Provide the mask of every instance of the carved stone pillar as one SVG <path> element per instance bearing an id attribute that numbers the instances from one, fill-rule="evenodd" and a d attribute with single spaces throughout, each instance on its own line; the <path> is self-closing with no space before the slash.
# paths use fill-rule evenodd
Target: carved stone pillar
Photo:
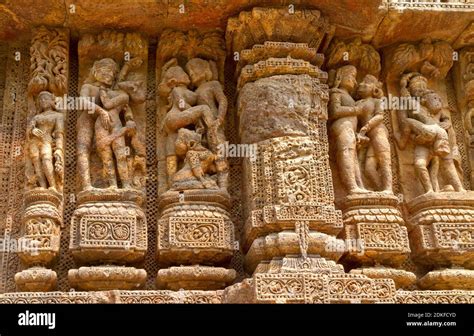
<path id="1" fill-rule="evenodd" d="M 433 269 L 417 281 L 420 289 L 473 289 L 474 283 L 472 234 L 473 230 L 474 192 L 465 189 L 469 184 L 464 179 L 463 167 L 465 166 L 461 153 L 462 142 L 458 142 L 459 130 L 461 119 L 455 105 L 447 103 L 455 99 L 448 74 L 456 58 L 453 49 L 447 42 L 424 40 L 417 44 L 400 44 L 386 50 L 386 61 L 387 87 L 389 95 L 400 98 L 401 106 L 392 106 L 391 117 L 396 144 L 400 180 L 408 216 L 407 223 L 413 259 L 417 262 Z"/>
<path id="2" fill-rule="evenodd" d="M 341 266 L 336 264 L 345 251 L 344 241 L 336 238 L 343 228 L 342 211 L 336 210 L 332 177 L 330 166 L 327 129 L 329 92 L 327 83 L 328 74 L 320 69 L 324 61 L 324 56 L 335 29 L 317 10 L 290 11 L 286 8 L 255 8 L 229 20 L 227 30 L 228 51 L 238 58 L 237 74 L 239 133 L 242 145 L 255 146 L 256 156 L 243 159 L 243 200 L 245 222 L 242 239 L 246 270 L 254 276 L 226 289 L 228 302 L 390 302 L 394 301 L 395 283 L 390 279 L 371 279 L 363 274 L 346 274 Z"/>
<path id="3" fill-rule="evenodd" d="M 327 53 L 326 67 L 329 71 L 330 98 L 329 113 L 329 130 L 334 177 L 338 205 L 343 213 L 344 229 L 341 236 L 346 241 L 347 251 L 343 258 L 345 264 L 352 268 L 351 273 L 361 273 L 374 278 L 392 278 L 399 287 L 408 287 L 416 281 L 416 277 L 413 273 L 398 269 L 410 253 L 408 234 L 399 206 L 399 200 L 393 192 L 391 144 L 389 140 L 389 133 L 385 123 L 389 120 L 384 100 L 383 85 L 378 79 L 381 70 L 380 55 L 371 45 L 361 43 L 360 38 L 349 41 L 333 40 Z"/>
<path id="4" fill-rule="evenodd" d="M 56 99 L 61 99 L 67 92 L 68 77 L 69 39 L 69 31 L 62 29 L 49 29 L 42 27 L 34 31 L 30 49 L 31 75 L 28 87 L 28 121 L 26 133 L 25 154 L 26 190 L 24 196 L 24 208 L 22 216 L 22 223 L 19 256 L 21 261 L 27 268 L 15 275 L 15 281 L 19 291 L 49 291 L 55 288 L 57 280 L 56 272 L 48 268 L 52 265 L 59 255 L 63 208 L 64 156 L 65 145 L 64 132 L 64 123 L 67 111 L 66 106 L 61 106 Z"/>
<path id="5" fill-rule="evenodd" d="M 158 115 L 157 139 L 159 178 L 159 206 L 160 216 L 158 221 L 156 258 L 162 269 L 158 270 L 156 286 L 160 289 L 220 289 L 232 282 L 236 276 L 235 270 L 226 268 L 235 251 L 234 227 L 229 215 L 230 197 L 227 190 L 228 182 L 228 165 L 222 147 L 225 143 L 224 124 L 227 108 L 227 99 L 223 91 L 223 71 L 225 56 L 222 32 L 214 31 L 201 34 L 196 31 L 183 32 L 168 30 L 161 35 L 157 51 Z"/>
<path id="6" fill-rule="evenodd" d="M 293 27 L 287 30 L 302 32 L 310 28 L 311 40 L 301 34 L 281 36 L 275 26 L 277 18 L 291 21 L 291 15 L 282 10 L 254 10 L 250 13 L 241 13 L 238 19 L 231 19 L 228 24 L 227 41 L 240 56 L 237 68 L 238 84 L 238 115 L 240 124 L 239 133 L 242 144 L 255 147 L 256 156 L 244 158 L 243 165 L 244 211 L 243 248 L 246 253 L 245 266 L 248 272 L 261 269 L 273 259 L 301 253 L 326 257 L 337 261 L 342 253 L 326 248 L 332 244 L 337 245 L 336 236 L 342 228 L 341 213 L 335 209 L 333 190 L 328 157 L 328 145 L 326 131 L 328 92 L 326 83 L 328 74 L 320 70 L 324 55 L 316 53 L 330 33 L 331 27 L 326 20 L 319 18 L 319 11 L 307 12 L 308 18 L 299 18 L 305 26 L 297 30 Z M 270 36 L 259 36 L 258 40 L 248 41 L 246 33 L 247 24 L 243 18 L 248 17 L 253 20 L 267 12 L 278 15 L 269 19 L 271 31 L 267 32 Z M 295 13 L 295 18 L 302 13 Z"/>
<path id="7" fill-rule="evenodd" d="M 148 54 L 148 41 L 138 34 L 106 31 L 98 35 L 86 35 L 81 38 L 78 48 L 79 62 L 80 106 L 77 124 L 77 155 L 78 193 L 76 197 L 77 207 L 71 219 L 71 232 L 70 249 L 77 264 L 82 268 L 69 270 L 68 278 L 72 287 L 83 290 L 134 289 L 141 288 L 147 279 L 145 270 L 132 267 L 143 262 L 147 248 L 147 225 L 143 207 L 146 169 L 146 156 L 144 142 L 145 124 L 146 77 Z"/>

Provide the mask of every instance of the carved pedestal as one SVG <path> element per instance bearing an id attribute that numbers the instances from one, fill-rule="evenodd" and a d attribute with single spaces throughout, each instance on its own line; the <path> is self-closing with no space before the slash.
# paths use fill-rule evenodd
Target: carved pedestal
<path id="1" fill-rule="evenodd" d="M 225 290 L 226 302 L 233 303 L 251 302 L 256 303 L 391 303 L 395 302 L 395 283 L 390 279 L 372 279 L 362 274 L 345 274 L 342 266 L 317 256 L 309 256 L 305 258 L 294 256 L 287 256 L 283 258 L 275 258 L 271 261 L 259 265 L 252 278 L 230 287 Z"/>
<path id="2" fill-rule="evenodd" d="M 435 269 L 419 280 L 418 285 L 423 289 L 474 289 L 474 192 L 470 191 L 461 193 L 451 192 L 425 194 L 414 199 L 408 204 L 411 215 L 409 222 L 411 226 L 410 237 L 414 258 L 418 263 L 434 266 Z"/>
<path id="3" fill-rule="evenodd" d="M 347 196 L 342 203 L 344 227 L 342 237 L 345 241 L 347 252 L 343 260 L 353 266 L 362 268 L 352 270 L 351 273 L 358 274 L 364 274 L 370 277 L 379 278 L 392 278 L 399 287 L 407 287 L 416 281 L 416 277 L 413 273 L 398 269 L 407 258 L 410 252 L 408 234 L 401 214 L 398 208 L 398 198 L 391 194 L 376 192 L 360 194 L 352 194 Z"/>
<path id="4" fill-rule="evenodd" d="M 21 261 L 28 268 L 20 272 L 15 275 L 15 281 L 19 290 L 24 291 L 49 291 L 54 289 L 56 285 L 57 276 L 55 271 L 45 268 L 50 266 L 57 258 L 59 254 L 60 244 L 60 229 L 62 222 L 62 213 L 60 209 L 62 201 L 62 195 L 52 190 L 35 189 L 25 192 L 25 208 L 22 219 L 22 234 L 19 240 L 19 256 Z"/>
<path id="5" fill-rule="evenodd" d="M 133 268 L 129 265 L 139 265 L 144 259 L 147 248 L 147 230 L 145 214 L 141 208 L 143 197 L 141 192 L 132 190 L 104 189 L 96 189 L 91 191 L 84 191 L 78 194 L 78 206 L 73 215 L 71 222 L 71 233 L 70 250 L 77 264 L 85 266 L 70 270 L 68 276 L 71 286 L 83 290 L 130 289 L 137 289 L 144 285 L 146 278 L 145 270 Z"/>
<path id="6" fill-rule="evenodd" d="M 159 204 L 162 212 L 158 224 L 158 233 L 156 257 L 160 266 L 165 267 L 173 265 L 182 265 L 159 270 L 157 280 L 157 287 L 178 290 L 182 288 L 187 289 L 216 289 L 223 288 L 235 279 L 236 275 L 234 270 L 224 268 L 230 261 L 236 247 L 234 235 L 234 229 L 227 210 L 229 203 L 229 197 L 227 193 L 211 190 L 189 190 L 181 192 L 169 191 L 161 195 Z"/>

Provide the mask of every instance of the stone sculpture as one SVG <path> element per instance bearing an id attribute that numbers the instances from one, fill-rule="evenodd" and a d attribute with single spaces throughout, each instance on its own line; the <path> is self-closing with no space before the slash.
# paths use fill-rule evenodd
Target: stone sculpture
<path id="1" fill-rule="evenodd" d="M 84 108 L 77 120 L 77 158 L 79 182 L 81 190 L 77 196 L 77 207 L 71 219 L 71 236 L 70 249 L 77 264 L 83 267 L 69 270 L 68 276 L 71 286 L 84 290 L 95 290 L 116 288 L 127 289 L 136 289 L 143 286 L 147 276 L 145 270 L 135 268 L 129 265 L 139 263 L 143 260 L 147 247 L 145 214 L 142 209 L 144 196 L 144 178 L 146 173 L 145 148 L 143 141 L 144 124 L 138 120 L 143 120 L 146 88 L 143 84 L 145 78 L 147 53 L 146 42 L 139 34 L 124 34 L 112 31 L 107 31 L 97 35 L 86 35 L 80 42 L 80 62 L 91 65 L 81 69 L 84 81 L 80 91 L 80 97 L 84 102 Z M 123 55 L 126 51 L 131 55 L 129 59 L 110 58 L 116 55 Z M 108 47 L 105 51 L 101 48 L 105 43 Z"/>
<path id="2" fill-rule="evenodd" d="M 193 31 L 184 33 L 168 31 L 158 45 L 158 52 L 163 55 L 162 67 L 158 68 L 161 80 L 158 86 L 158 114 L 161 118 L 158 134 L 159 139 L 163 139 L 162 150 L 160 157 L 166 173 L 159 182 L 165 186 L 159 197 L 160 218 L 158 222 L 157 259 L 160 265 L 172 267 L 159 269 L 156 283 L 158 288 L 174 288 L 178 285 L 188 289 L 216 289 L 224 286 L 235 278 L 235 270 L 215 266 L 227 265 L 234 252 L 234 229 L 228 213 L 230 201 L 228 191 L 228 164 L 222 147 L 226 140 L 224 134 L 224 122 L 227 111 L 227 98 L 224 94 L 222 84 L 219 80 L 220 51 L 223 46 L 223 42 L 214 31 L 202 36 Z M 208 54 L 208 60 L 195 55 L 212 46 L 215 50 Z M 184 54 L 186 44 L 176 43 L 172 38 L 182 41 L 189 41 L 193 47 Z M 214 265 L 204 267 L 200 265 Z"/>
<path id="3" fill-rule="evenodd" d="M 0 6 L 0 44 L 0 239 L 0 303 L 371 303 L 474 303 L 474 41 L 473 4 L 448 1 L 343 1 L 305 0 L 279 7 L 247 7 L 249 1 L 192 1 L 181 6 L 136 0 L 133 5 L 77 6 L 77 15 L 68 15 L 62 28 L 42 27 L 65 15 L 45 0 L 48 16 L 34 15 L 39 5 L 32 1 L 27 13 L 12 1 Z M 84 20 L 91 9 L 102 19 Z"/>

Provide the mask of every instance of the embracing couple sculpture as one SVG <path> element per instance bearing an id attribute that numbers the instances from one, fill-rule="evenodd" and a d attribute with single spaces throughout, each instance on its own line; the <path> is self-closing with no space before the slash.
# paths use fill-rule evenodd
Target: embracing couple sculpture
<path id="1" fill-rule="evenodd" d="M 373 75 L 366 75 L 361 82 L 357 84 L 357 69 L 350 64 L 339 68 L 336 72 L 333 84 L 330 92 L 331 96 L 329 110 L 332 121 L 331 132 L 336 144 L 336 158 L 342 183 L 349 194 L 369 192 L 363 182 L 363 174 L 374 189 L 386 193 L 392 193 L 391 151 L 388 132 L 383 122 L 384 105 L 382 84 Z M 400 133 L 395 133 L 395 139 L 400 149 L 405 149 L 409 141 L 413 141 L 414 164 L 415 172 L 426 193 L 440 191 L 438 175 L 441 171 L 445 184 L 441 191 L 464 191 L 455 165 L 456 147 L 451 135 L 452 126 L 439 95 L 427 87 L 427 79 L 418 73 L 411 73 L 403 76 L 401 80 L 401 95 L 416 100 L 419 104 L 409 104 L 418 108 L 411 110 L 398 110 L 400 118 Z M 355 97 L 360 98 L 356 102 Z M 364 174 L 361 173 L 363 167 Z"/>
<path id="2" fill-rule="evenodd" d="M 84 98 L 84 105 L 89 107 L 82 112 L 77 121 L 77 162 L 82 190 L 88 190 L 93 189 L 90 168 L 90 157 L 93 141 L 95 141 L 95 148 L 103 166 L 103 172 L 109 188 L 117 188 L 120 180 L 121 188 L 126 189 L 140 186 L 140 182 L 133 178 L 133 168 L 145 171 L 145 148 L 138 138 L 131 103 L 143 103 L 146 97 L 144 92 L 140 90 L 141 82 L 125 81 L 127 74 L 132 70 L 137 68 L 142 64 L 142 60 L 138 58 L 131 59 L 120 69 L 115 61 L 109 58 L 105 58 L 95 62 L 91 68 L 89 76 L 81 88 L 80 96 Z M 135 155 L 131 165 L 129 161 L 131 150 L 127 145 L 128 141 Z M 126 121 L 124 126 L 122 123 L 122 119 Z M 119 179 L 115 176 L 117 170 Z"/>

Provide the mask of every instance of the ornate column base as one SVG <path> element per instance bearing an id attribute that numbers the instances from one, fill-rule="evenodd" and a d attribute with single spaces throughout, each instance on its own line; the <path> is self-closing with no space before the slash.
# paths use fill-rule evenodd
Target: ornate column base
<path id="1" fill-rule="evenodd" d="M 19 290 L 26 291 L 51 291 L 56 288 L 57 276 L 53 270 L 47 269 L 58 257 L 60 246 L 60 228 L 62 221 L 62 216 L 60 211 L 63 198 L 61 194 L 54 190 L 38 188 L 25 192 L 25 208 L 22 218 L 22 232 L 19 242 L 19 257 L 23 264 L 30 268 L 20 272 L 15 275 L 15 282 Z"/>
<path id="2" fill-rule="evenodd" d="M 195 265 L 193 266 L 181 266 L 164 269 L 159 270 L 156 283 L 157 289 L 163 289 L 178 290 L 182 289 L 186 290 L 190 289 L 197 290 L 215 290 L 224 288 L 235 280 L 237 275 L 235 270 L 217 267 Z"/>
<path id="3" fill-rule="evenodd" d="M 349 272 L 351 274 L 361 274 L 366 276 L 372 279 L 392 279 L 395 283 L 397 289 L 404 288 L 408 288 L 415 284 L 417 280 L 417 278 L 415 274 L 411 272 L 404 270 L 380 266 L 375 267 L 365 267 L 354 269 Z"/>
<path id="4" fill-rule="evenodd" d="M 130 264 L 137 264 L 143 261 L 147 248 L 147 232 L 145 215 L 140 206 L 143 201 L 142 192 L 134 190 L 104 189 L 95 189 L 88 191 L 83 191 L 78 196 L 79 205 L 72 216 L 71 225 L 71 238 L 70 249 L 77 264 L 88 266 L 70 270 L 68 274 L 68 278 L 72 287 L 85 290 L 138 289 L 146 282 L 146 272 L 142 269 L 126 266 Z"/>
<path id="5" fill-rule="evenodd" d="M 440 270 L 435 270 L 428 273 L 424 276 L 418 281 L 418 286 L 422 289 L 438 290 L 453 289 L 470 290 L 474 290 L 474 271 L 463 269 L 450 268 L 446 269 Z"/>
<path id="6" fill-rule="evenodd" d="M 261 263 L 265 263 L 274 258 L 282 258 L 288 255 L 298 255 L 301 251 L 299 234 L 294 231 L 285 230 L 277 233 L 274 233 L 255 239 L 245 257 L 244 264 L 245 268 L 248 273 L 252 273 Z M 308 248 L 307 253 L 321 256 L 336 261 L 340 259 L 344 252 L 344 242 L 336 237 L 316 231 L 309 231 L 307 237 Z"/>
<path id="7" fill-rule="evenodd" d="M 430 193 L 420 196 L 411 201 L 408 205 L 411 214 L 410 223 L 412 228 L 410 235 L 414 259 L 420 263 L 428 265 L 438 269 L 430 272 L 421 279 L 418 284 L 421 288 L 430 289 L 474 289 L 474 191 L 461 192 Z M 448 269 L 440 269 L 446 267 Z"/>
<path id="8" fill-rule="evenodd" d="M 227 303 L 344 303 L 395 303 L 395 284 L 392 279 L 373 279 L 361 274 L 345 274 L 342 266 L 318 256 L 308 256 L 307 258 L 291 256 L 281 258 L 275 258 L 270 262 L 258 266 L 252 278 L 224 289 Z"/>
<path id="9" fill-rule="evenodd" d="M 90 291 L 113 290 L 126 290 L 139 289 L 144 287 L 146 281 L 147 275 L 146 271 L 142 269 L 138 269 L 131 267 L 117 266 L 111 265 L 109 266 L 101 266 L 81 267 L 78 269 L 69 270 L 68 275 L 68 279 L 71 287 L 81 290 Z"/>
<path id="10" fill-rule="evenodd" d="M 160 270 L 157 275 L 157 288 L 164 288 L 176 290 L 182 289 L 222 289 L 236 278 L 236 271 L 216 266 L 226 266 L 230 261 L 237 247 L 234 236 L 234 229 L 227 210 L 230 204 L 229 195 L 225 192 L 214 190 L 187 190 L 185 191 L 168 191 L 160 197 L 159 205 L 162 210 L 161 216 L 158 222 L 157 247 L 156 256 L 159 266 L 176 266 Z"/>
<path id="11" fill-rule="evenodd" d="M 350 274 L 363 274 L 373 279 L 384 278 L 392 278 L 399 289 L 411 286 L 416 280 L 416 276 L 410 272 L 398 269 L 408 257 L 410 250 L 407 230 L 403 219 L 398 207 L 398 199 L 395 195 L 379 192 L 365 193 L 348 195 L 341 203 L 343 213 L 344 229 L 341 235 L 345 242 L 347 252 L 341 259 L 353 267 L 363 266 L 352 270 Z"/>
<path id="12" fill-rule="evenodd" d="M 57 275 L 55 271 L 41 267 L 33 267 L 26 270 L 24 270 L 15 274 L 15 282 L 19 291 L 30 292 L 45 292 L 52 291 L 56 288 L 57 282 Z"/>

